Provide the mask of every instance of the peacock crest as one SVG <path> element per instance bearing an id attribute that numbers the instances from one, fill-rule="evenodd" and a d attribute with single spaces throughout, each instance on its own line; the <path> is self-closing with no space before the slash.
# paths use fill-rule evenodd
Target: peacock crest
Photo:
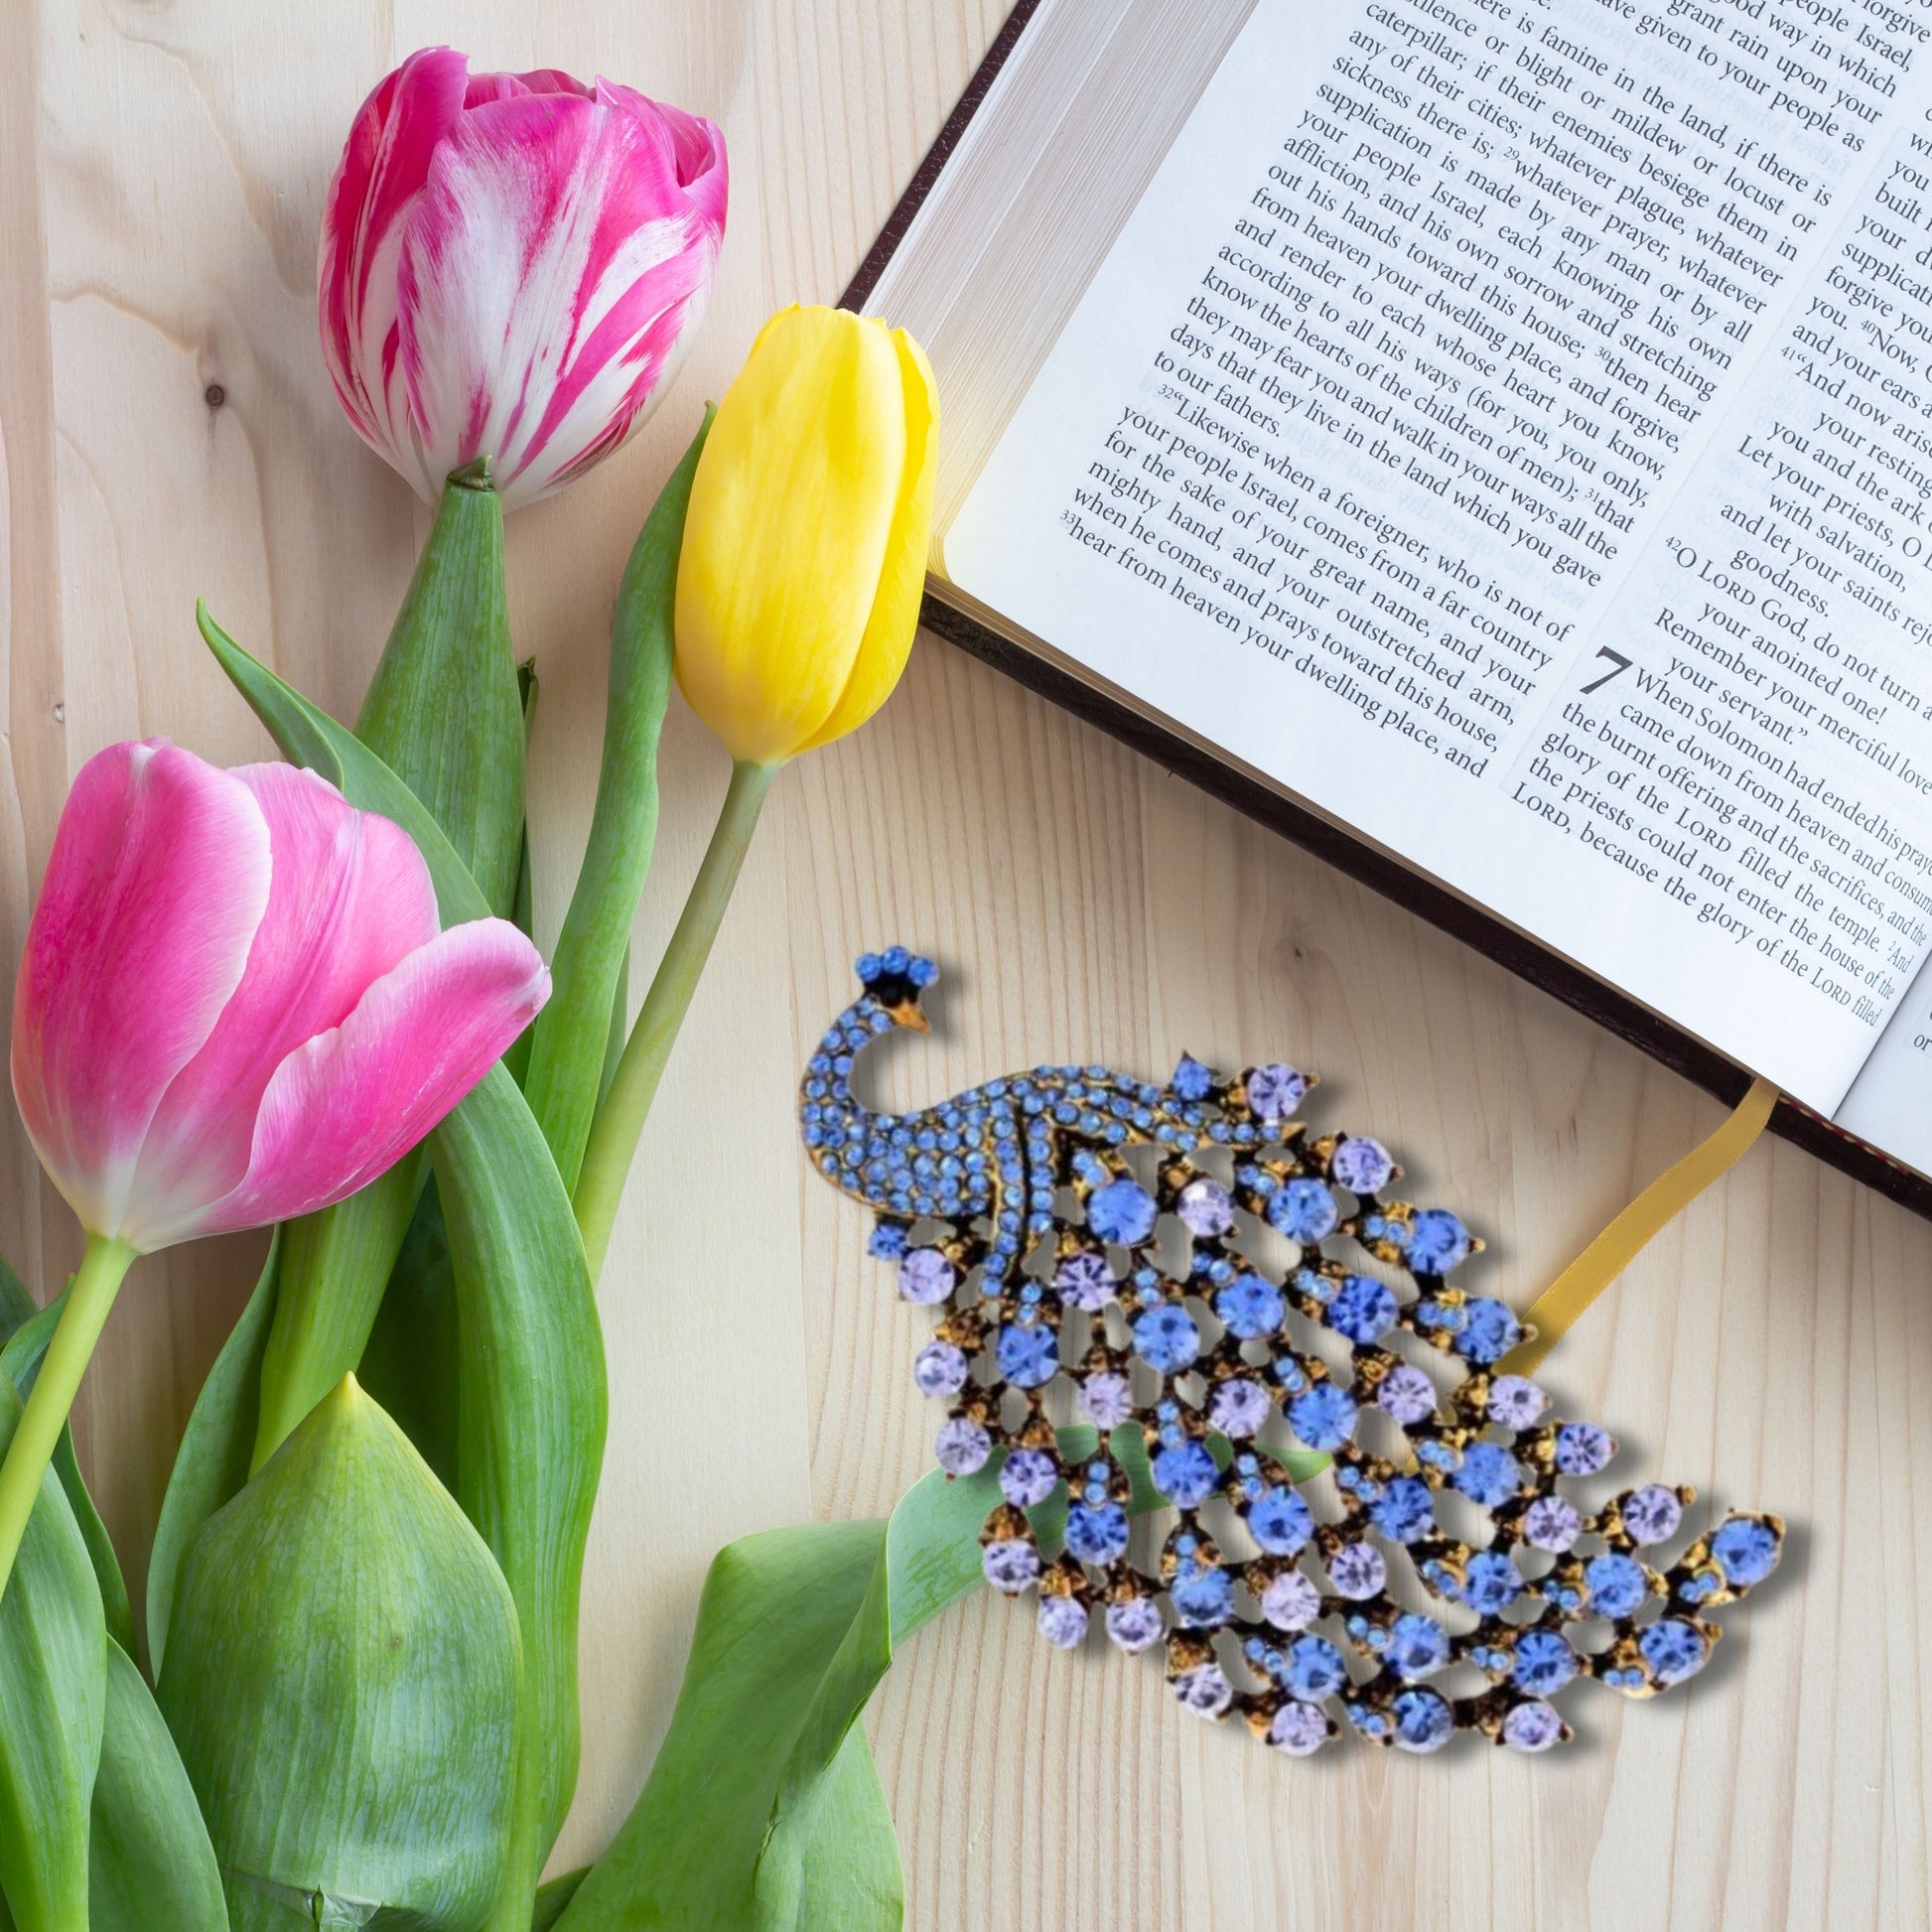
<path id="1" fill-rule="evenodd" d="M 897 1026 L 925 1027 L 920 1001 L 935 966 L 898 946 L 857 961 L 863 993 L 828 1029 L 802 1082 L 802 1137 L 819 1172 L 876 1213 L 870 1252 L 894 1266 L 899 1295 L 940 1317 L 912 1368 L 920 1391 L 949 1405 L 934 1449 L 950 1476 L 996 1467 L 1001 1495 L 981 1534 L 986 1581 L 1013 1596 L 1036 1591 L 1039 1634 L 1063 1650 L 1084 1642 L 1097 1613 L 1112 1643 L 1134 1653 L 1165 1643 L 1169 1681 L 1184 1707 L 1214 1720 L 1240 1713 L 1258 1737 L 1294 1756 L 1317 1750 L 1345 1724 L 1363 1740 L 1429 1753 L 1465 1728 L 1531 1753 L 1572 1735 L 1551 1699 L 1579 1676 L 1644 1699 L 1701 1671 L 1722 1632 L 1707 1613 L 1742 1595 L 1778 1565 L 1784 1524 L 1772 1514 L 1731 1514 L 1665 1565 L 1695 1491 L 1653 1483 L 1587 1500 L 1617 1446 L 1599 1426 L 1557 1418 L 1543 1389 L 1509 1364 L 1526 1331 L 1504 1303 L 1449 1282 L 1482 1246 L 1452 1212 L 1386 1196 L 1403 1172 L 1378 1140 L 1310 1129 L 1297 1117 L 1314 1079 L 1275 1062 L 1226 1078 L 1186 1055 L 1164 1087 L 1096 1066 L 1039 1066 L 903 1116 L 870 1111 L 852 1095 L 851 1070 L 864 1045 Z M 1147 1509 L 1170 1522 L 1158 1544 L 1131 1519 Z"/>

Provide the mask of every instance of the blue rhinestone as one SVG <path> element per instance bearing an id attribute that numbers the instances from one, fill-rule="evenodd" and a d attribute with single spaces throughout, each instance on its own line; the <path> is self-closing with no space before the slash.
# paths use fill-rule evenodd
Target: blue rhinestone
<path id="1" fill-rule="evenodd" d="M 1464 1449 L 1461 1466 L 1451 1478 L 1454 1487 L 1482 1507 L 1495 1508 L 1512 1498 L 1521 1489 L 1522 1473 L 1520 1466 L 1506 1449 L 1494 1444 L 1476 1443 Z"/>
<path id="2" fill-rule="evenodd" d="M 1242 1339 L 1251 1339 L 1271 1334 L 1280 1328 L 1285 1314 L 1285 1303 L 1279 1291 L 1262 1277 L 1247 1275 L 1238 1278 L 1219 1291 L 1214 1304 L 1216 1313 L 1231 1333 Z"/>
<path id="3" fill-rule="evenodd" d="M 1206 1098 L 1212 1087 L 1212 1075 L 1210 1069 L 1190 1055 L 1183 1053 L 1175 1068 L 1170 1084 L 1176 1095 L 1185 1101 L 1199 1101 Z"/>
<path id="4" fill-rule="evenodd" d="M 1346 1393 L 1331 1383 L 1323 1382 L 1310 1389 L 1290 1405 L 1288 1419 L 1295 1434 L 1311 1449 L 1334 1451 L 1351 1438 L 1356 1419 L 1356 1405 Z"/>
<path id="5" fill-rule="evenodd" d="M 1395 1323 L 1399 1311 L 1395 1295 L 1385 1284 L 1366 1276 L 1352 1275 L 1344 1279 L 1329 1306 L 1326 1317 L 1328 1323 L 1350 1339 L 1363 1345 L 1375 1342 Z"/>
<path id="6" fill-rule="evenodd" d="M 1585 1569 L 1591 1614 L 1618 1620 L 1632 1615 L 1649 1593 L 1648 1581 L 1642 1566 L 1626 1556 L 1611 1554 L 1592 1559 Z"/>
<path id="7" fill-rule="evenodd" d="M 1293 1556 L 1305 1546 L 1314 1531 L 1314 1518 L 1306 1500 L 1292 1487 L 1276 1484 L 1251 1504 L 1246 1515 L 1247 1526 L 1257 1545 L 1268 1555 Z"/>
<path id="8" fill-rule="evenodd" d="M 1509 1556 L 1499 1551 L 1489 1550 L 1477 1554 L 1468 1561 L 1462 1593 L 1463 1600 L 1481 1615 L 1496 1615 L 1509 1606 L 1521 1592 L 1523 1587 L 1521 1578 Z"/>
<path id="9" fill-rule="evenodd" d="M 1442 1747 L 1455 1731 L 1453 1710 L 1438 1693 L 1424 1688 L 1401 1692 L 1393 1701 L 1391 1710 L 1394 1725 L 1394 1741 L 1397 1747 L 1419 1753 L 1431 1752 Z"/>
<path id="10" fill-rule="evenodd" d="M 1304 1176 L 1291 1179 L 1268 1200 L 1265 1212 L 1269 1223 L 1288 1238 L 1304 1245 L 1317 1242 L 1333 1232 L 1339 1221 L 1339 1211 L 1331 1191 L 1325 1183 L 1315 1178 Z"/>
<path id="11" fill-rule="evenodd" d="M 1440 1277 L 1451 1271 L 1468 1256 L 1471 1244 L 1469 1235 L 1458 1218 L 1445 1209 L 1427 1209 L 1415 1214 L 1407 1246 L 1407 1263 L 1414 1272 Z"/>
<path id="12" fill-rule="evenodd" d="M 1575 1651 L 1565 1637 L 1557 1631 L 1546 1629 L 1529 1629 L 1518 1636 L 1514 1646 L 1513 1679 L 1521 1688 L 1539 1696 L 1547 1696 L 1560 1690 L 1577 1675 L 1579 1664 Z"/>
<path id="13" fill-rule="evenodd" d="M 1099 1239 L 1115 1245 L 1134 1246 L 1144 1243 L 1154 1231 L 1158 1217 L 1158 1206 L 1153 1196 L 1132 1179 L 1118 1179 L 1097 1190 L 1088 1200 L 1086 1212 L 1088 1225 Z"/>
<path id="14" fill-rule="evenodd" d="M 1178 1621 L 1184 1626 L 1199 1628 L 1219 1627 L 1233 1615 L 1233 1580 L 1227 1572 L 1218 1568 L 1194 1568 L 1190 1566 L 1179 1573 L 1169 1587 L 1169 1595 Z"/>
<path id="15" fill-rule="evenodd" d="M 1136 1350 L 1153 1368 L 1164 1374 L 1175 1374 L 1189 1366 L 1198 1355 L 1200 1344 L 1199 1328 L 1184 1310 L 1170 1304 L 1162 1304 L 1145 1311 L 1133 1320 L 1132 1331 Z"/>
<path id="16" fill-rule="evenodd" d="M 1282 1677 L 1285 1687 L 1295 1696 L 1307 1702 L 1314 1702 L 1342 1690 L 1349 1683 L 1345 1663 L 1338 1649 L 1322 1637 L 1306 1635 L 1297 1639 L 1289 1648 Z"/>
<path id="17" fill-rule="evenodd" d="M 1467 1303 L 1459 1352 L 1474 1363 L 1487 1364 L 1496 1361 L 1521 1341 L 1522 1328 L 1505 1305 L 1491 1298 L 1477 1298 Z"/>
<path id="18" fill-rule="evenodd" d="M 1410 1543 L 1426 1535 L 1435 1528 L 1433 1496 L 1428 1484 L 1418 1478 L 1405 1476 L 1391 1481 L 1382 1495 L 1370 1508 L 1370 1520 L 1375 1528 L 1394 1542 Z"/>
<path id="19" fill-rule="evenodd" d="M 1445 1667 L 1449 1660 L 1450 1646 L 1448 1633 L 1435 1619 L 1416 1613 L 1407 1613 L 1397 1618 L 1387 1637 L 1387 1654 L 1390 1661 L 1404 1678 L 1420 1678 Z"/>
<path id="20" fill-rule="evenodd" d="M 1697 1673 L 1708 1659 L 1709 1647 L 1704 1635 L 1692 1624 L 1676 1618 L 1664 1618 L 1648 1626 L 1639 1636 L 1639 1649 L 1659 1685 L 1673 1685 Z"/>
<path id="21" fill-rule="evenodd" d="M 1711 1539 L 1711 1552 L 1731 1587 L 1741 1589 L 1762 1581 L 1776 1567 L 1780 1553 L 1778 1537 L 1765 1523 L 1748 1517 L 1732 1517 L 1724 1523 Z"/>
<path id="22" fill-rule="evenodd" d="M 1118 1503 L 1108 1503 L 1098 1507 L 1079 1503 L 1069 1508 L 1065 1533 L 1066 1549 L 1078 1561 L 1100 1565 L 1115 1563 L 1125 1553 L 1129 1539 L 1129 1527 L 1126 1512 Z"/>

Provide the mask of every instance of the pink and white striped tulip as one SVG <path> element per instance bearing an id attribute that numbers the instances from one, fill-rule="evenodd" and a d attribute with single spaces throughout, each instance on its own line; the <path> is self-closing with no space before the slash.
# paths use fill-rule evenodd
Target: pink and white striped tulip
<path id="1" fill-rule="evenodd" d="M 412 840 L 390 820 L 355 810 L 321 776 L 281 763 L 221 770 L 160 740 L 111 746 L 82 767 L 64 810 L 17 980 L 11 1054 L 14 1093 L 41 1161 L 89 1233 L 143 1253 L 201 1236 L 296 1217 L 345 1197 L 395 1164 L 476 1085 L 548 998 L 549 977 L 531 942 L 506 920 L 483 919 L 441 930 L 428 869 Z"/>
<path id="2" fill-rule="evenodd" d="M 471 75 L 466 55 L 438 47 L 417 52 L 378 85 L 357 114 L 328 196 L 321 242 L 319 301 L 324 353 L 339 397 L 359 435 L 433 503 L 451 473 L 486 456 L 506 508 L 539 498 L 610 454 L 650 410 L 682 358 L 708 300 L 725 226 L 728 171 L 723 137 L 713 124 L 601 78 L 590 86 L 556 70 Z"/>

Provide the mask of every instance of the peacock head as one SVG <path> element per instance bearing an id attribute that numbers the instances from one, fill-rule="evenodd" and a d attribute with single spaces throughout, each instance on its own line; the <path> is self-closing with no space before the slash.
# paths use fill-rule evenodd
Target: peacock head
<path id="1" fill-rule="evenodd" d="M 921 992 L 938 978 L 938 968 L 932 961 L 896 945 L 880 953 L 866 953 L 855 964 L 866 993 L 895 1025 L 923 1033 L 928 1031 L 928 1022 L 920 1005 Z"/>

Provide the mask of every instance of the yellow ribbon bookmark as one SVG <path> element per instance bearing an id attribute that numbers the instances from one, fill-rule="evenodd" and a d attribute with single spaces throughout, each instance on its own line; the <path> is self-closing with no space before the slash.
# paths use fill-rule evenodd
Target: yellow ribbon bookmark
<path id="1" fill-rule="evenodd" d="M 1533 1332 L 1498 1364 L 1498 1373 L 1532 1374 L 1555 1344 L 1651 1240 L 1697 1196 L 1732 1167 L 1756 1141 L 1767 1124 L 1779 1095 L 1776 1086 L 1759 1077 L 1724 1124 L 1704 1142 L 1670 1168 L 1620 1212 L 1534 1303 L 1524 1319 Z"/>

